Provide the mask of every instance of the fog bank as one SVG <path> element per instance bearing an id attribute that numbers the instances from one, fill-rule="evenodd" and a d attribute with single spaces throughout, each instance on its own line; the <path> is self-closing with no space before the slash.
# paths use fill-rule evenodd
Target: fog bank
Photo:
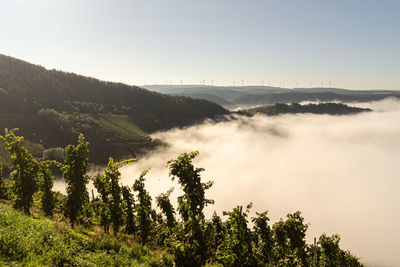
<path id="1" fill-rule="evenodd" d="M 206 208 L 208 217 L 215 209 L 220 216 L 223 210 L 230 210 L 235 206 L 254 202 L 252 212 L 268 210 L 272 223 L 292 212 L 300 210 L 310 226 L 307 237 L 309 241 L 324 232 L 330 234 L 338 233 L 342 237 L 341 246 L 351 251 L 361 258 L 364 263 L 382 266 L 400 266 L 400 257 L 398 253 L 398 242 L 400 235 L 398 224 L 400 217 L 398 205 L 400 201 L 399 191 L 400 155 L 400 103 L 392 99 L 371 103 L 358 104 L 355 106 L 367 106 L 377 111 L 348 116 L 310 115 L 286 115 L 274 117 L 258 116 L 250 118 L 239 117 L 233 121 L 217 123 L 207 122 L 201 125 L 158 133 L 153 136 L 166 142 L 170 145 L 150 153 L 135 163 L 122 169 L 123 183 L 131 185 L 142 169 L 151 169 L 147 176 L 147 187 L 153 197 L 175 185 L 174 198 L 180 193 L 176 184 L 171 182 L 168 176 L 167 161 L 175 158 L 181 153 L 197 150 L 201 153 L 195 161 L 195 165 L 206 169 L 202 176 L 204 181 L 213 180 L 215 185 L 206 193 L 207 197 L 215 200 L 215 204 Z"/>

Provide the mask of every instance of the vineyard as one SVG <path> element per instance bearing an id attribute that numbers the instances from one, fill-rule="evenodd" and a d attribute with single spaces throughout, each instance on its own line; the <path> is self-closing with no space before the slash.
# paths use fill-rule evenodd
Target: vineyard
<path id="1" fill-rule="evenodd" d="M 115 163 L 111 157 L 106 169 L 101 173 L 91 176 L 87 175 L 89 150 L 84 136 L 80 135 L 77 145 L 68 145 L 63 151 L 64 156 L 62 162 L 34 158 L 23 144 L 23 138 L 16 135 L 14 130 L 6 130 L 2 139 L 9 154 L 13 169 L 11 175 L 0 180 L 0 198 L 17 209 L 23 211 L 25 215 L 4 204 L 0 205 L 0 262 L 5 264 L 50 265 L 79 265 L 86 266 L 110 264 L 116 266 L 136 266 L 142 264 L 146 266 L 198 266 L 211 265 L 236 266 L 362 266 L 358 259 L 349 252 L 341 249 L 339 245 L 340 237 L 336 235 L 328 236 L 324 234 L 320 236 L 316 245 L 307 244 L 305 238 L 308 225 L 299 211 L 292 214 L 270 225 L 267 210 L 250 217 L 251 202 L 246 207 L 238 206 L 231 211 L 224 212 L 222 218 L 215 213 L 211 218 L 206 218 L 203 212 L 205 206 L 214 204 L 213 200 L 206 198 L 206 192 L 214 183 L 201 181 L 201 173 L 204 169 L 195 167 L 192 162 L 199 152 L 185 153 L 167 163 L 171 179 L 178 183 L 183 193 L 178 199 L 178 208 L 173 207 L 170 200 L 172 188 L 155 198 L 156 207 L 153 206 L 152 198 L 146 188 L 146 169 L 131 186 L 120 184 L 121 174 L 118 169 L 127 164 L 134 164 L 135 158 Z M 52 191 L 54 179 L 50 166 L 58 168 L 66 183 L 66 195 Z M 87 191 L 87 184 L 91 179 L 98 192 L 97 196 Z"/>

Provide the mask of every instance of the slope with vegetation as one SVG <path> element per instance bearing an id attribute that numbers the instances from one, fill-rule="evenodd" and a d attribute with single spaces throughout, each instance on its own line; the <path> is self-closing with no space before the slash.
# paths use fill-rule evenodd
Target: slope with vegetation
<path id="1" fill-rule="evenodd" d="M 235 266 L 362 266 L 358 259 L 349 252 L 341 249 L 339 245 L 340 237 L 336 235 L 328 236 L 324 234 L 320 236 L 317 247 L 307 244 L 305 238 L 308 225 L 298 211 L 270 225 L 267 210 L 249 219 L 250 203 L 245 210 L 240 206 L 224 213 L 225 221 L 214 212 L 212 218 L 205 218 L 204 207 L 215 202 L 206 198 L 206 191 L 214 185 L 211 181 L 204 183 L 201 176 L 203 168 L 196 168 L 192 162 L 198 152 L 184 153 L 168 162 L 171 179 L 176 180 L 182 190 L 182 195 L 178 197 L 178 205 L 176 211 L 169 198 L 172 189 L 156 197 L 157 211 L 152 205 L 152 198 L 146 188 L 144 171 L 131 187 L 121 185 L 119 167 L 134 161 L 133 159 L 117 163 L 110 158 L 107 169 L 91 178 L 87 173 L 88 159 L 88 144 L 82 134 L 77 145 L 70 145 L 65 149 L 64 162 L 36 160 L 23 145 L 23 138 L 15 135 L 15 131 L 6 131 L 2 139 L 10 156 L 14 171 L 8 179 L 0 178 L 0 198 L 12 203 L 15 208 L 23 210 L 26 216 L 13 210 L 8 206 L 0 203 L 0 263 L 7 265 L 30 265 L 133 266 L 141 264 L 148 266 L 197 266 L 212 265 Z M 67 183 L 66 196 L 52 192 L 53 176 L 49 166 L 54 165 L 60 168 Z M 90 197 L 85 185 L 92 179 L 99 195 Z M 35 214 L 30 212 L 39 207 L 48 218 L 37 219 Z M 145 247 L 159 248 L 158 253 Z M 69 222 L 71 229 L 65 225 Z"/>
<path id="2" fill-rule="evenodd" d="M 80 133 L 84 133 L 97 153 L 91 155 L 91 160 L 97 163 L 106 163 L 108 155 L 119 157 L 126 157 L 144 149 L 150 149 L 160 143 L 151 139 L 148 134 L 154 131 L 187 125 L 202 119 L 228 113 L 225 109 L 218 105 L 208 101 L 179 96 L 174 97 L 119 83 L 107 82 L 71 73 L 54 70 L 48 70 L 40 66 L 28 63 L 8 56 L 0 55 L 0 128 L 19 128 L 21 134 L 25 136 L 26 140 L 40 148 L 40 152 L 47 148 L 65 146 L 77 138 Z"/>
<path id="3" fill-rule="evenodd" d="M 79 229 L 70 229 L 64 222 L 56 221 L 38 215 L 28 216 L 13 209 L 8 205 L 0 203 L 0 266 L 161 266 L 172 266 L 173 261 L 173 257 L 164 251 L 151 249 L 140 245 L 132 239 L 122 236 L 118 238 L 114 238 L 95 231 L 83 228 Z"/>
<path id="4" fill-rule="evenodd" d="M 263 114 L 271 116 L 275 115 L 288 114 L 299 114 L 303 113 L 320 114 L 339 115 L 343 115 L 356 114 L 362 112 L 369 112 L 373 110 L 366 108 L 353 107 L 340 103 L 329 103 L 307 104 L 296 104 L 298 103 L 286 104 L 279 103 L 272 105 L 268 106 L 264 106 L 243 110 L 239 113 L 252 115 L 259 114 Z"/>

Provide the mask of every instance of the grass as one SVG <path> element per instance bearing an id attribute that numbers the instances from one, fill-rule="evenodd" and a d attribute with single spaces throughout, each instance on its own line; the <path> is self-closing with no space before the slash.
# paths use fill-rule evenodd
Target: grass
<path id="1" fill-rule="evenodd" d="M 5 204 L 0 203 L 0 266 L 172 266 L 173 259 L 171 255 L 163 251 L 156 251 L 140 245 L 133 241 L 129 242 L 105 235 L 86 230 L 73 230 L 68 228 L 64 223 L 56 222 L 40 216 L 27 216 Z"/>

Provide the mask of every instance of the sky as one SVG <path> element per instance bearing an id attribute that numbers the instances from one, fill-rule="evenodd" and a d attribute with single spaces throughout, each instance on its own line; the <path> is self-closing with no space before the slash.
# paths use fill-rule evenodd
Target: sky
<path id="1" fill-rule="evenodd" d="M 400 90 L 400 15 L 400 1 L 391 0 L 253 0 L 249 1 L 227 0 L 113 0 L 2 0 L 0 4 L 0 53 L 22 59 L 48 68 L 72 72 L 105 80 L 122 82 L 134 85 L 153 84 L 196 84 L 201 83 L 219 85 L 247 84 L 293 87 L 326 86 L 354 89 L 391 89 Z"/>

